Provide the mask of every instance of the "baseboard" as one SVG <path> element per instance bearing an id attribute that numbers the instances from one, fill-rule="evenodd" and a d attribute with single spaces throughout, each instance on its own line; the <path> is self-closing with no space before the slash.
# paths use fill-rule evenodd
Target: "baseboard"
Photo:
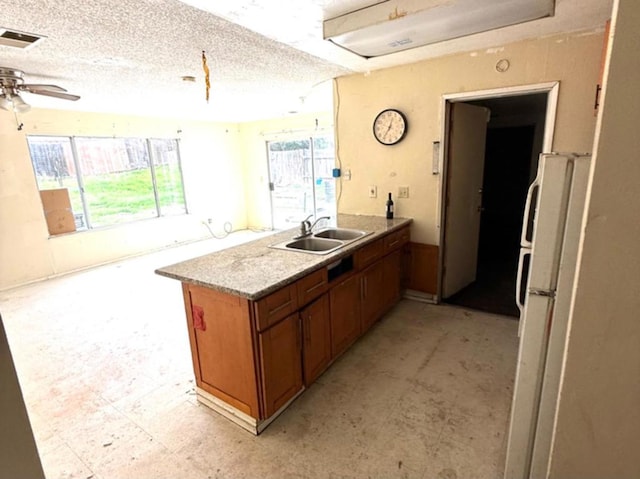
<path id="1" fill-rule="evenodd" d="M 293 397 L 270 417 L 264 420 L 258 420 L 250 416 L 225 402 L 200 388 L 196 387 L 197 400 L 204 405 L 215 411 L 236 424 L 255 435 L 258 435 L 286 409 L 306 388 L 303 388 Z"/>
<path id="2" fill-rule="evenodd" d="M 408 289 L 404 291 L 403 297 L 404 298 L 431 304 L 438 304 L 437 296 L 433 294 Z"/>

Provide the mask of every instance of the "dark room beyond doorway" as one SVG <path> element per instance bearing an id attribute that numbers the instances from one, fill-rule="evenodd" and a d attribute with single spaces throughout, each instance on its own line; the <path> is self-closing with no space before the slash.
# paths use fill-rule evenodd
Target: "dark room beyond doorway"
<path id="1" fill-rule="evenodd" d="M 492 128 L 487 131 L 487 136 L 483 188 L 483 209 L 481 220 L 476 281 L 447 300 L 452 303 L 480 310 L 517 317 L 518 311 L 515 301 L 515 282 L 518 257 L 520 232 L 525 198 L 529 182 L 534 126 Z"/>

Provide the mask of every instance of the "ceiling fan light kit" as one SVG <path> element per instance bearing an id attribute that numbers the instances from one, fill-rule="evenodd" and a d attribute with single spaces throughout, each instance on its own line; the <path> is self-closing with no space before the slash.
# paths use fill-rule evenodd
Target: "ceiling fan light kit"
<path id="1" fill-rule="evenodd" d="M 10 111 L 14 111 L 17 113 L 24 113 L 28 112 L 32 107 L 20 97 L 17 92 L 14 93 L 6 93 L 2 98 L 2 109 Z"/>
<path id="2" fill-rule="evenodd" d="M 56 85 L 34 84 L 28 84 L 24 83 L 24 72 L 12 68 L 0 67 L 0 108 L 6 110 L 18 113 L 24 113 L 30 110 L 30 105 L 25 102 L 20 95 L 21 92 L 47 96 L 73 101 L 79 100 L 80 96 L 67 93 L 65 89 Z"/>

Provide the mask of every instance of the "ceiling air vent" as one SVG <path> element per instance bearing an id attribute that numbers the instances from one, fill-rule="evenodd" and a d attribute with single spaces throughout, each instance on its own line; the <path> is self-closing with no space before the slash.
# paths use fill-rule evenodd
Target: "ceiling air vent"
<path id="1" fill-rule="evenodd" d="M 30 33 L 21 32 L 0 27 L 0 46 L 5 46 L 22 49 L 28 48 L 45 38 L 44 36 Z"/>

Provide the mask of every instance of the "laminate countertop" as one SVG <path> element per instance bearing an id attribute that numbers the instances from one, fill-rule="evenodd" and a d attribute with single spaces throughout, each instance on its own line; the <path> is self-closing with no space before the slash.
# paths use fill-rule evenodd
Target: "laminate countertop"
<path id="1" fill-rule="evenodd" d="M 407 218 L 386 219 L 385 217 L 341 214 L 337 219 L 337 227 L 360 230 L 371 233 L 328 254 L 319 255 L 302 251 L 273 249 L 268 246 L 292 239 L 298 232 L 297 228 L 284 231 L 240 245 L 157 269 L 154 273 L 187 283 L 194 284 L 252 300 L 257 300 L 321 267 L 328 265 L 385 235 L 410 224 L 412 220 Z"/>

